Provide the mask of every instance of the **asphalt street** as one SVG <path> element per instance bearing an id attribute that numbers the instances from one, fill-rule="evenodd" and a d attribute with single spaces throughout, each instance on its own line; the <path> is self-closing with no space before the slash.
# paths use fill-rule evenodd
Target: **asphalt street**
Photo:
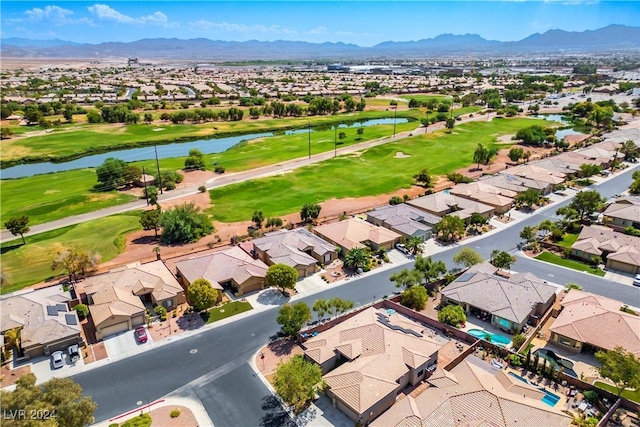
<path id="1" fill-rule="evenodd" d="M 191 396 L 200 399 L 216 427 L 257 426 L 280 426 L 288 422 L 287 417 L 259 378 L 255 376 L 248 363 L 252 356 L 279 331 L 276 321 L 277 307 L 243 319 L 159 347 L 153 350 L 85 372 L 74 377 L 86 394 L 91 395 L 99 405 L 95 415 L 97 421 L 105 420 L 144 404 L 151 402 L 171 393 L 182 396 Z M 512 269 L 519 271 L 529 271 L 544 279 L 558 283 L 577 282 L 589 291 L 617 299 L 634 306 L 640 305 L 640 289 L 612 282 L 590 274 L 581 273 L 519 256 Z M 338 297 L 354 301 L 356 306 L 364 305 L 393 293 L 396 289 L 388 279 L 389 275 L 411 265 L 403 265 L 377 274 L 373 274 L 354 279 L 339 287 L 302 299 L 310 305 L 318 298 Z M 469 244 L 486 257 L 496 248 L 517 254 L 520 232 L 524 226 L 537 224 L 555 213 L 555 207 L 542 213 L 535 213 L 522 222 Z M 610 197 L 629 186 L 632 170 L 628 170 L 596 187 L 604 196 Z M 449 267 L 454 267 L 452 257 L 459 250 L 459 246 L 434 255 L 435 259 L 445 261 Z"/>

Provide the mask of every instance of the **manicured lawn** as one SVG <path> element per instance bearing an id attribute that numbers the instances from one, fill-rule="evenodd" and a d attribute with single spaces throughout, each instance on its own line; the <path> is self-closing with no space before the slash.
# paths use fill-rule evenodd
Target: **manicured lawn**
<path id="1" fill-rule="evenodd" d="M 0 221 L 3 225 L 10 217 L 25 215 L 29 216 L 30 225 L 39 224 L 66 217 L 126 203 L 135 199 L 135 197 L 115 192 L 95 192 L 91 190 L 97 182 L 96 174 L 94 169 L 80 169 L 77 170 L 45 175 L 38 175 L 27 178 L 0 181 L 0 198 L 1 202 L 0 215 Z"/>
<path id="2" fill-rule="evenodd" d="M 576 241 L 579 235 L 579 233 L 566 233 L 563 237 L 563 239 L 555 243 L 566 248 L 571 248 L 571 247 Z"/>
<path id="3" fill-rule="evenodd" d="M 431 94 L 412 94 L 410 95 L 403 95 L 399 96 L 399 98 L 403 98 L 408 100 L 413 99 L 415 99 L 420 102 L 424 102 L 429 100 L 432 99 L 436 99 L 440 101 L 447 99 L 452 99 L 452 97 L 447 95 Z"/>
<path id="4" fill-rule="evenodd" d="M 26 245 L 22 245 L 21 239 L 6 242 L 1 244 L 2 261 L 2 269 L 9 277 L 9 284 L 0 289 L 1 293 L 13 292 L 26 286 L 63 274 L 63 272 L 53 272 L 50 267 L 58 252 L 67 248 L 77 248 L 84 251 L 100 254 L 102 262 L 112 259 L 124 249 L 125 237 L 127 233 L 141 229 L 139 221 L 139 213 L 134 212 L 119 214 L 31 236 L 26 237 Z"/>
<path id="5" fill-rule="evenodd" d="M 235 301 L 223 305 L 219 307 L 212 308 L 207 312 L 200 315 L 206 323 L 210 323 L 230 317 L 252 309 L 253 308 L 249 302 Z"/>
<path id="6" fill-rule="evenodd" d="M 333 198 L 356 197 L 376 195 L 410 187 L 413 182 L 412 176 L 426 166 L 433 175 L 442 175 L 470 164 L 477 144 L 481 143 L 490 148 L 495 144 L 497 136 L 514 133 L 519 129 L 531 124 L 531 119 L 495 119 L 490 122 L 473 122 L 457 126 L 451 134 L 440 131 L 429 134 L 422 134 L 397 142 L 374 147 L 359 154 L 351 154 L 332 159 L 279 176 L 249 181 L 210 191 L 213 207 L 208 210 L 215 219 L 226 222 L 249 220 L 253 211 L 260 208 L 266 216 L 277 216 L 298 211 L 303 204 L 309 202 L 320 202 Z M 399 151 L 411 157 L 399 158 L 395 157 Z"/>
<path id="7" fill-rule="evenodd" d="M 543 252 L 534 258 L 535 259 L 570 268 L 575 270 L 582 271 L 597 275 L 604 278 L 605 272 L 598 268 L 595 268 L 588 264 L 572 259 L 566 259 L 552 253 L 548 252 Z"/>
<path id="8" fill-rule="evenodd" d="M 148 413 L 144 413 L 139 415 L 134 418 L 128 420 L 121 425 L 121 427 L 148 427 L 152 425 L 152 419 Z"/>
<path id="9" fill-rule="evenodd" d="M 640 403 L 640 388 L 633 391 L 629 390 L 624 390 L 621 394 L 621 396 L 632 401 Z M 615 387 L 601 381 L 597 381 L 593 383 L 597 387 L 611 392 L 617 395 L 618 391 Z"/>

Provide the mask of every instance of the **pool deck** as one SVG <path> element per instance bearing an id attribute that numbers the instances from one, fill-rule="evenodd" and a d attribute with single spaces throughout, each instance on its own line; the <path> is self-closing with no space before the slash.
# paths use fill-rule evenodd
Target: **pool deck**
<path id="1" fill-rule="evenodd" d="M 479 329 L 489 333 L 501 335 L 511 340 L 512 335 L 501 330 L 495 327 L 488 322 L 481 321 L 475 317 L 468 316 L 465 323 L 465 327 L 460 329 L 466 332 L 472 329 Z M 507 344 L 504 348 L 509 348 L 511 344 Z"/>
<path id="2" fill-rule="evenodd" d="M 556 388 L 551 380 L 534 375 L 528 374 L 525 372 L 508 367 L 504 370 L 508 373 L 511 372 L 526 379 L 529 384 L 536 387 L 541 387 L 545 390 L 558 396 L 559 398 L 558 402 L 552 408 L 559 410 L 566 409 L 568 401 L 566 394 L 566 388 L 560 385 Z"/>

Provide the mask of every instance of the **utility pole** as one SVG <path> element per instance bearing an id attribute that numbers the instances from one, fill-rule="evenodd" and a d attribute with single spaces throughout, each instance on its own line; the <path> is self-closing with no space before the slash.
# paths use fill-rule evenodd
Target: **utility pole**
<path id="1" fill-rule="evenodd" d="M 143 165 L 142 170 L 142 178 L 144 186 L 144 192 L 147 206 L 149 206 L 149 200 L 148 196 L 146 179 L 145 174 L 145 170 Z"/>
<path id="2" fill-rule="evenodd" d="M 308 158 L 311 159 L 311 130 L 310 121 L 308 121 Z"/>
<path id="3" fill-rule="evenodd" d="M 161 194 L 163 194 L 163 191 L 161 178 L 159 164 L 157 149 L 157 145 L 154 144 L 155 156 L 157 169 L 158 179 L 158 184 L 160 191 Z"/>

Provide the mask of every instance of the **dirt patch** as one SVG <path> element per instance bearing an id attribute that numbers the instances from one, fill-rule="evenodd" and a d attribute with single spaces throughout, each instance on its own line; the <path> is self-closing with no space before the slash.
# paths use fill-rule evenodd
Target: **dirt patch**
<path id="1" fill-rule="evenodd" d="M 285 338 L 273 342 L 262 348 L 262 349 L 256 356 L 255 362 L 256 366 L 263 375 L 269 375 L 274 373 L 279 363 L 286 362 L 298 354 L 302 355 L 305 352 L 295 340 Z"/>
<path id="2" fill-rule="evenodd" d="M 499 150 L 496 156 L 489 165 L 480 165 L 480 169 L 477 168 L 477 164 L 471 164 L 471 165 L 455 171 L 469 177 L 476 179 L 484 175 L 489 175 L 494 174 L 506 169 L 511 166 L 515 166 L 516 164 L 510 160 L 508 154 L 511 148 L 516 147 L 522 148 L 526 152 L 530 152 L 531 154 L 529 161 L 538 160 L 549 156 L 553 149 L 544 147 L 539 147 L 517 144 L 512 147 Z"/>
<path id="3" fill-rule="evenodd" d="M 29 364 L 15 369 L 11 369 L 11 363 L 7 363 L 0 368 L 0 387 L 6 387 L 15 384 L 18 379 L 22 377 L 22 376 L 31 372 L 31 368 Z"/>
<path id="4" fill-rule="evenodd" d="M 153 427 L 197 427 L 198 423 L 194 415 L 191 410 L 183 406 L 169 405 L 149 411 L 153 422 Z M 170 413 L 176 409 L 180 410 L 180 415 L 175 418 L 171 418 Z"/>
<path id="5" fill-rule="evenodd" d="M 413 156 L 404 153 L 400 151 L 395 154 L 394 158 L 408 158 Z"/>

